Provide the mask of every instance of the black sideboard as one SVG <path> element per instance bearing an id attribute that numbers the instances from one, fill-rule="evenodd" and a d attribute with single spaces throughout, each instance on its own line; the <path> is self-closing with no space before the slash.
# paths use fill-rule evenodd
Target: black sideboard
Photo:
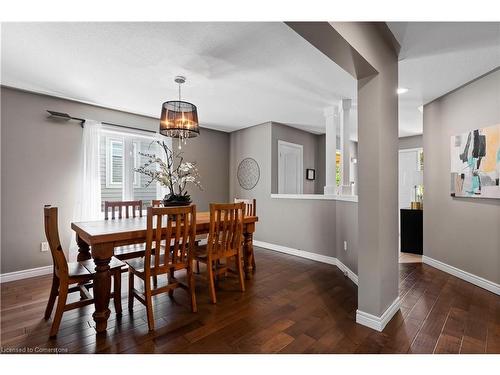
<path id="1" fill-rule="evenodd" d="M 400 209 L 401 246 L 401 252 L 419 254 L 423 254 L 423 210 L 409 209 Z"/>

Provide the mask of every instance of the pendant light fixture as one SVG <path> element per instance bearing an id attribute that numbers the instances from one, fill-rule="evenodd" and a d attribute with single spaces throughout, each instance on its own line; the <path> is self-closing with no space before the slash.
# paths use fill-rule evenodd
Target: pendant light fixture
<path id="1" fill-rule="evenodd" d="M 179 149 L 181 148 L 181 144 L 186 143 L 186 139 L 189 138 L 196 137 L 199 133 L 199 128 L 197 110 L 196 106 L 191 103 L 181 100 L 181 86 L 187 79 L 183 76 L 176 76 L 174 80 L 179 85 L 179 100 L 169 101 L 163 103 L 160 121 L 160 134 L 169 137 L 179 139 Z"/>

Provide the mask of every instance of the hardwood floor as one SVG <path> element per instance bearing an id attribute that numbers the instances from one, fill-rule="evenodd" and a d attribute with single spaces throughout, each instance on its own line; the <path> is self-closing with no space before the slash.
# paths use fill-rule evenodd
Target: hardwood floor
<path id="1" fill-rule="evenodd" d="M 411 253 L 407 253 L 401 252 L 399 258 L 399 263 L 421 263 L 422 261 L 422 255 L 413 254 Z"/>
<path id="2" fill-rule="evenodd" d="M 96 335 L 92 318 L 93 306 L 71 311 L 64 314 L 57 339 L 49 339 L 48 334 L 51 321 L 43 321 L 43 315 L 50 288 L 50 276 L 1 284 L 1 344 L 3 352 L 15 347 L 19 351 L 74 353 L 359 353 L 500 353 L 500 297 L 422 263 L 400 264 L 400 294 L 402 301 L 401 309 L 381 334 L 354 322 L 357 305 L 357 288 L 337 267 L 262 249 L 256 249 L 258 271 L 253 280 L 246 282 L 246 293 L 240 293 L 237 278 L 230 277 L 220 282 L 217 294 L 217 305 L 210 304 L 206 281 L 200 279 L 197 286 L 198 313 L 191 313 L 189 296 L 182 290 L 175 291 L 174 301 L 164 294 L 154 297 L 155 332 L 148 332 L 145 308 L 137 302 L 131 314 L 127 308 L 127 292 L 123 293 L 123 316 L 118 320 L 112 311 L 106 335 Z"/>

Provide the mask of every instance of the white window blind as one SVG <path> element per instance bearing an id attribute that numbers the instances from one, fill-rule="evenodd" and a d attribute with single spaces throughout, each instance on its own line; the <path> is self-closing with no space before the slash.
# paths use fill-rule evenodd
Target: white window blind
<path id="1" fill-rule="evenodd" d="M 139 155 L 139 152 L 158 155 L 158 157 L 165 158 L 163 150 L 154 142 L 159 137 L 171 147 L 171 140 L 151 133 L 131 132 L 124 132 L 117 128 L 106 127 L 103 132 L 101 139 L 100 151 L 101 193 L 101 206 L 104 207 L 104 201 L 138 200 L 142 200 L 145 208 L 151 204 L 151 200 L 163 198 L 165 191 L 155 182 L 149 185 L 147 177 L 133 171 L 147 161 L 147 157 Z"/>

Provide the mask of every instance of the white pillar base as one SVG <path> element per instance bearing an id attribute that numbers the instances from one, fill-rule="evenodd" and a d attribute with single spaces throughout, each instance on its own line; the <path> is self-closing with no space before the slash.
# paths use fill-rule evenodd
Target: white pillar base
<path id="1" fill-rule="evenodd" d="M 337 187 L 335 186 L 324 186 L 324 194 L 327 195 L 336 195 L 337 193 Z"/>
<path id="2" fill-rule="evenodd" d="M 348 185 L 342 185 L 341 188 L 341 194 L 344 195 L 354 195 L 353 192 L 352 185 L 350 184 Z"/>

